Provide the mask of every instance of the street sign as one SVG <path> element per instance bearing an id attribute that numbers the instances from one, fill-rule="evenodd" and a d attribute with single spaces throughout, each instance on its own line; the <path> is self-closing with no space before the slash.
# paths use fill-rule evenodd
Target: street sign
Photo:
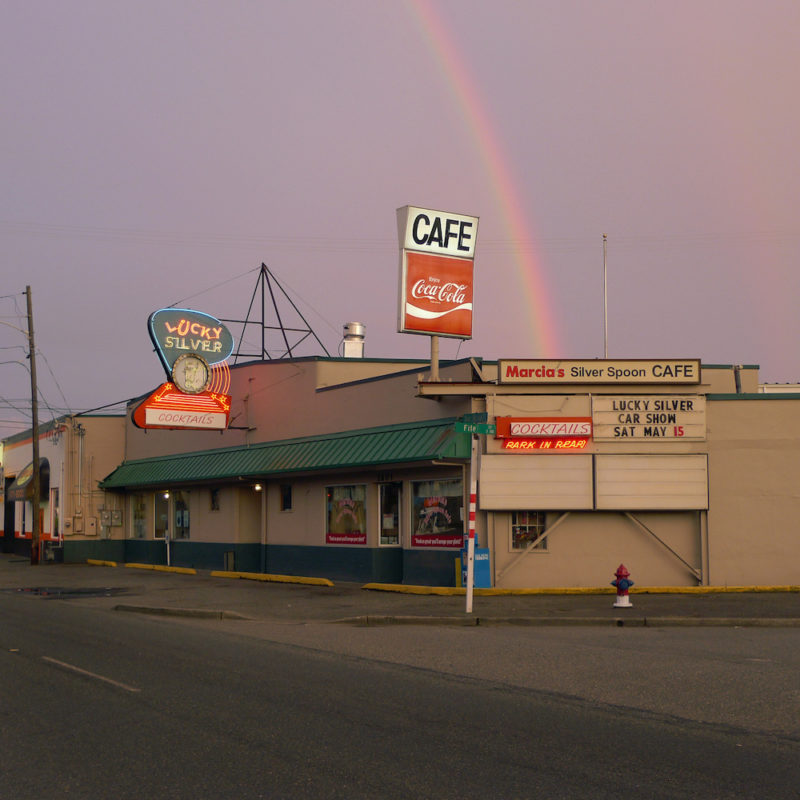
<path id="1" fill-rule="evenodd" d="M 478 423 L 469 423 L 455 422 L 455 431 L 460 432 L 474 434 L 483 434 L 494 435 L 496 432 L 496 424 Z"/>
<path id="2" fill-rule="evenodd" d="M 488 421 L 488 412 L 477 412 L 475 413 L 468 413 L 463 415 L 459 418 L 459 422 L 464 423 L 484 423 Z"/>

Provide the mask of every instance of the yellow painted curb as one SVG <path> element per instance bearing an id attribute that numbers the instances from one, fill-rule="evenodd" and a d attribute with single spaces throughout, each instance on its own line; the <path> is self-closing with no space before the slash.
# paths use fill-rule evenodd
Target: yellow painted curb
<path id="1" fill-rule="evenodd" d="M 87 559 L 87 564 L 91 565 L 100 566 L 117 567 L 117 562 L 104 560 L 91 559 Z"/>
<path id="2" fill-rule="evenodd" d="M 129 568 L 140 569 L 172 573 L 181 574 L 187 574 L 196 575 L 197 573 L 196 569 L 192 568 L 166 566 L 164 565 L 157 565 L 133 563 L 126 563 L 125 566 Z"/>
<path id="3" fill-rule="evenodd" d="M 253 573 L 229 571 L 213 571 L 209 574 L 214 577 L 234 578 L 248 580 L 253 580 L 265 582 L 276 582 L 326 586 L 330 587 L 334 586 L 333 582 L 328 579 L 323 578 L 292 576 L 272 574 Z"/>
<path id="4" fill-rule="evenodd" d="M 154 565 L 153 567 L 154 571 L 173 573 L 181 574 L 196 575 L 197 573 L 195 568 L 176 567 L 161 565 Z"/>

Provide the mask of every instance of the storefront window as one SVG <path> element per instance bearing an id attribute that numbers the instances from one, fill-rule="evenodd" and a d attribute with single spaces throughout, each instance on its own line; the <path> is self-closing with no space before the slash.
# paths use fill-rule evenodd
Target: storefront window
<path id="1" fill-rule="evenodd" d="M 545 531 L 545 513 L 536 511 L 517 511 L 512 513 L 512 550 L 526 549 Z M 544 539 L 532 548 L 536 550 L 547 550 L 547 540 Z"/>
<path id="2" fill-rule="evenodd" d="M 380 537 L 379 541 L 381 545 L 392 545 L 396 546 L 400 544 L 400 516 L 402 483 L 393 482 L 380 484 L 379 489 L 379 502 Z"/>
<path id="3" fill-rule="evenodd" d="M 175 523 L 174 528 L 174 539 L 190 539 L 190 527 L 189 492 L 176 491 L 172 493 Z"/>
<path id="4" fill-rule="evenodd" d="M 367 543 L 366 535 L 366 484 L 335 486 L 326 488 L 327 504 L 327 518 L 326 543 L 333 544 L 363 545 Z"/>
<path id="5" fill-rule="evenodd" d="M 131 538 L 144 539 L 146 535 L 146 502 L 144 494 L 133 494 L 131 497 Z"/>
<path id="6" fill-rule="evenodd" d="M 154 537 L 163 539 L 168 535 L 169 527 L 169 492 L 159 492 L 154 495 Z"/>
<path id="7" fill-rule="evenodd" d="M 437 547 L 462 548 L 464 541 L 464 503 L 462 479 L 452 479 L 420 481 L 412 483 L 413 501 L 413 520 L 412 547 Z"/>

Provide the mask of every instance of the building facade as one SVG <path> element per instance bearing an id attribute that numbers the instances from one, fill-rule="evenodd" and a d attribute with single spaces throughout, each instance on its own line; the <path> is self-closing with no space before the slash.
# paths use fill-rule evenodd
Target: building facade
<path id="1" fill-rule="evenodd" d="M 64 542 L 72 540 L 86 540 L 85 552 L 91 552 L 93 542 L 124 537 L 122 506 L 113 505 L 119 498 L 100 489 L 98 483 L 124 456 L 125 420 L 123 416 L 101 416 L 88 414 L 62 417 L 39 426 L 39 463 L 40 481 L 39 528 L 41 540 L 40 559 L 62 561 Z M 2 552 L 30 555 L 33 529 L 32 476 L 32 435 L 30 430 L 4 440 L 2 452 L 2 474 L 0 481 L 3 509 Z"/>
<path id="2" fill-rule="evenodd" d="M 83 439 L 83 477 L 62 481 L 55 488 L 82 486 L 82 514 L 59 493 L 64 509 L 59 529 L 65 561 L 93 557 L 204 568 L 327 577 L 331 579 L 453 586 L 466 527 L 471 476 L 477 476 L 477 540 L 488 553 L 491 583 L 498 588 L 606 586 L 623 561 L 639 586 L 782 585 L 800 583 L 800 543 L 795 522 L 800 511 L 800 393 L 763 391 L 756 366 L 706 365 L 696 360 L 598 361 L 466 360 L 442 363 L 435 383 L 425 362 L 354 359 L 308 358 L 242 364 L 231 369 L 231 422 L 224 432 L 138 429 L 128 414 L 108 441 L 104 471 L 87 427 Z M 99 522 L 96 535 L 86 530 L 87 507 Z M 55 450 L 42 449 L 54 473 L 59 462 Z M 76 463 L 74 438 L 61 458 Z M 472 435 L 478 439 L 478 458 L 471 459 Z"/>

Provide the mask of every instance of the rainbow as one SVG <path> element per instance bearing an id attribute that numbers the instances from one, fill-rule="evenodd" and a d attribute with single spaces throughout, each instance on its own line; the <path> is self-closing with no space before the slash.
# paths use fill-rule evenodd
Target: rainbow
<path id="1" fill-rule="evenodd" d="M 524 297 L 529 298 L 528 308 L 533 309 L 529 317 L 532 341 L 524 344 L 530 347 L 529 355 L 537 357 L 552 357 L 560 355 L 560 336 L 551 310 L 552 304 L 545 274 L 537 253 L 525 243 L 536 241 L 530 230 L 519 193 L 515 186 L 497 135 L 468 68 L 447 28 L 429 0 L 409 0 L 409 5 L 428 45 L 446 77 L 453 95 L 472 135 L 478 152 L 486 168 L 501 220 L 512 243 L 519 243 L 520 247 L 514 255 Z"/>

